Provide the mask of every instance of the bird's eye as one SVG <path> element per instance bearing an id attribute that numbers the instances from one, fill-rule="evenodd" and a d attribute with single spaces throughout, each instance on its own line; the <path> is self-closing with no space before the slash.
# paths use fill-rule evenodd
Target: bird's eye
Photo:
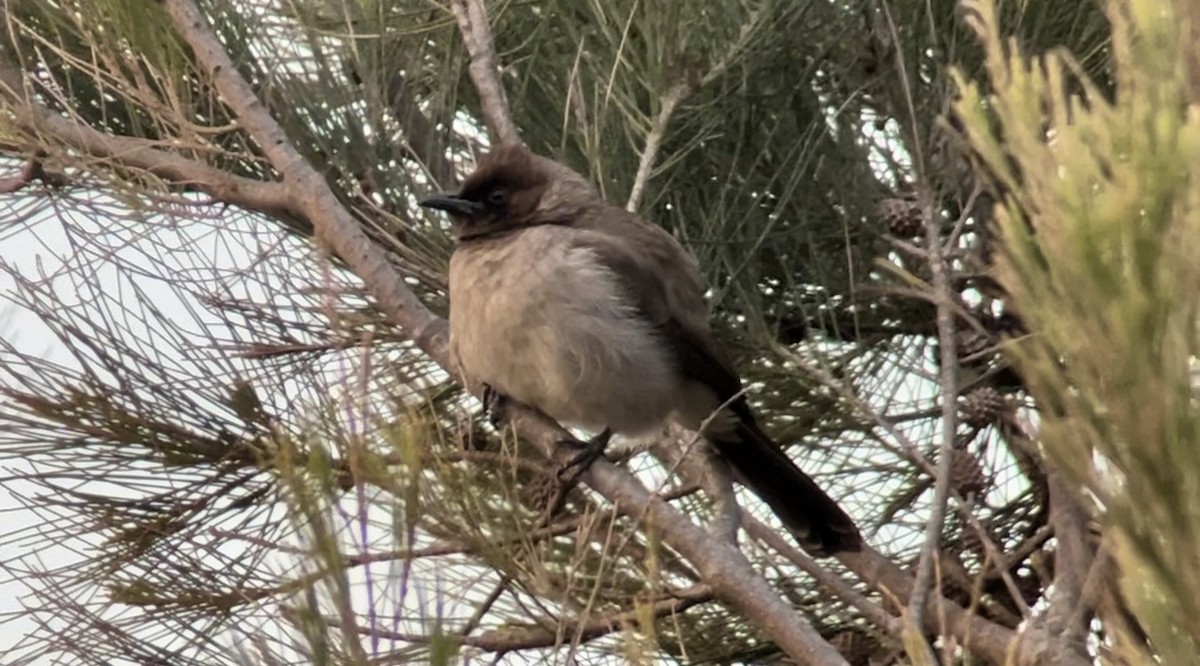
<path id="1" fill-rule="evenodd" d="M 494 207 L 501 207 L 507 204 L 509 195 L 508 191 L 504 188 L 494 188 L 487 193 L 486 198 L 487 204 Z"/>

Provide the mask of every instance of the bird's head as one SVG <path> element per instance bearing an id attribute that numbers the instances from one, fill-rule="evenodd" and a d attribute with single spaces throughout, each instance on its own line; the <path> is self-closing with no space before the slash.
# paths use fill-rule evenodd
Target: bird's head
<path id="1" fill-rule="evenodd" d="M 570 224 L 584 208 L 599 201 L 599 195 L 583 177 L 566 166 L 537 155 L 518 145 L 504 145 L 481 157 L 474 172 L 466 179 L 457 193 L 430 197 L 420 202 L 421 206 L 447 212 L 451 218 L 453 235 L 460 241 L 489 236 L 518 228 L 546 224 Z"/>

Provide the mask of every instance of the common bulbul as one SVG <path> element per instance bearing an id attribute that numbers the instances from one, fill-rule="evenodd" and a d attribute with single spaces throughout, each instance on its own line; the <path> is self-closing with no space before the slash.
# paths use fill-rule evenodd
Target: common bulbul
<path id="1" fill-rule="evenodd" d="M 568 167 L 516 145 L 504 145 L 483 156 L 457 193 L 425 199 L 420 205 L 448 212 L 456 245 L 450 264 L 450 348 L 457 371 L 507 397 L 537 409 L 564 425 L 634 436 L 661 428 L 669 419 L 703 434 L 743 482 L 769 506 L 809 552 L 819 556 L 859 549 L 862 541 L 854 521 L 762 431 L 744 395 L 739 377 L 711 334 L 703 279 L 694 258 L 665 230 L 603 199 L 585 178 Z"/>

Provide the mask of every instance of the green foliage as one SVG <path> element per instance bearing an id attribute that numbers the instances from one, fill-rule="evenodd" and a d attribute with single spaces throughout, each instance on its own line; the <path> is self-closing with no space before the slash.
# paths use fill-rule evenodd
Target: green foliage
<path id="1" fill-rule="evenodd" d="M 1166 664 L 1193 661 L 1200 629 L 1200 411 L 1195 386 L 1197 353 L 1200 349 L 1200 170 L 1200 101 L 1187 64 L 1194 48 L 1181 7 L 1152 0 L 1108 4 L 1113 26 L 1115 101 L 1110 101 L 1064 52 L 1035 57 L 1002 36 L 992 2 L 973 2 L 974 24 L 986 40 L 991 94 L 960 78 L 963 97 L 958 106 L 974 146 L 1007 194 L 996 212 L 1006 246 L 998 277 L 1013 297 L 1010 302 L 1035 332 L 1008 345 L 1039 403 L 1043 447 L 1103 508 L 1114 531 L 1111 546 L 1122 566 L 1123 586 Z M 1123 645 L 1131 658 L 1148 659 L 1133 642 Z"/>

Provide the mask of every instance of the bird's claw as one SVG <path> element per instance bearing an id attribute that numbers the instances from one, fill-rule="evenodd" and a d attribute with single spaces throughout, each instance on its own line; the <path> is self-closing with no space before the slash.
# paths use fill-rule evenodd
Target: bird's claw
<path id="1" fill-rule="evenodd" d="M 490 384 L 484 383 L 482 386 L 482 399 L 484 410 L 491 424 L 496 427 L 500 426 L 504 420 L 505 416 L 505 411 L 508 405 L 508 397 L 493 388 Z"/>
<path id="2" fill-rule="evenodd" d="M 563 486 L 568 488 L 574 485 L 578 480 L 591 466 L 594 462 L 604 455 L 613 434 L 611 430 L 605 429 L 604 431 L 587 441 L 575 456 L 558 470 L 558 479 Z M 572 440 L 567 440 L 562 444 L 570 444 L 577 447 L 578 443 Z"/>

